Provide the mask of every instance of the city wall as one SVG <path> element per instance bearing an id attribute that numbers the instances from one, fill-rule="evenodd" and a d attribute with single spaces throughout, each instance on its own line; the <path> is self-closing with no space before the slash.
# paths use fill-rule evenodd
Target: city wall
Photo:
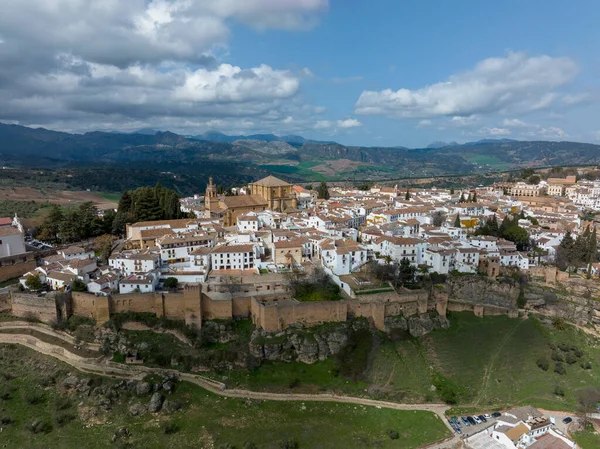
<path id="1" fill-rule="evenodd" d="M 433 310 L 444 317 L 447 311 L 469 311 L 478 316 L 501 315 L 516 316 L 517 310 L 512 304 L 516 286 L 478 277 L 471 279 L 466 277 L 446 284 L 434 286 L 431 290 L 404 290 L 357 296 L 356 298 L 337 301 L 299 302 L 289 297 L 280 284 L 266 283 L 260 289 L 243 286 L 236 294 L 214 289 L 205 292 L 206 285 L 188 285 L 182 290 L 170 293 L 135 293 L 103 297 L 87 293 L 72 292 L 66 309 L 55 300 L 53 294 L 42 296 L 26 293 L 13 292 L 9 304 L 13 314 L 21 317 L 34 315 L 37 319 L 47 322 L 54 320 L 59 316 L 80 315 L 94 318 L 99 325 L 109 320 L 112 314 L 132 311 L 154 313 L 158 316 L 176 320 L 183 320 L 190 325 L 201 326 L 203 320 L 249 318 L 257 325 L 268 331 L 282 330 L 294 323 L 313 325 L 328 322 L 341 322 L 353 317 L 365 317 L 378 329 L 385 330 L 385 317 L 401 315 L 408 317 L 426 313 Z M 479 289 L 463 291 L 459 284 L 486 283 Z M 499 292 L 505 295 L 497 301 L 490 301 L 490 297 Z M 466 293 L 464 297 L 457 298 L 456 293 Z"/>
<path id="2" fill-rule="evenodd" d="M 0 258 L 0 282 L 19 277 L 36 268 L 35 253 L 26 253 L 24 254 Z"/>

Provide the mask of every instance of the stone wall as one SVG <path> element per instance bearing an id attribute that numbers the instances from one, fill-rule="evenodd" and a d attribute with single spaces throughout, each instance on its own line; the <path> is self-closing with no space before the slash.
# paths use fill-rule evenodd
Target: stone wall
<path id="1" fill-rule="evenodd" d="M 493 279 L 477 275 L 470 275 L 466 276 L 449 277 L 445 285 L 449 302 L 465 303 L 496 307 L 512 310 L 517 308 L 517 300 L 520 294 L 520 286 L 518 281 L 508 278 L 501 278 Z"/>
<path id="2" fill-rule="evenodd" d="M 11 308 L 10 295 L 9 293 L 0 293 L 0 312 L 10 312 Z"/>
<path id="3" fill-rule="evenodd" d="M 22 255 L 3 258 L 0 259 L 0 283 L 14 278 L 20 277 L 26 273 L 35 269 L 37 265 L 32 253 L 27 253 Z"/>
<path id="4" fill-rule="evenodd" d="M 11 303 L 12 315 L 23 318 L 34 317 L 43 322 L 50 322 L 56 320 L 58 315 L 56 302 L 54 296 L 49 294 L 45 295 L 36 295 L 34 294 L 11 292 Z"/>

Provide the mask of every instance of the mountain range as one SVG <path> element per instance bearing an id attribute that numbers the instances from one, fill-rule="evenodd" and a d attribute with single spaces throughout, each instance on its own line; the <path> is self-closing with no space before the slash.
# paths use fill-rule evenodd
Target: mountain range
<path id="1" fill-rule="evenodd" d="M 377 180 L 461 174 L 484 173 L 539 166 L 600 164 L 600 145 L 572 142 L 485 140 L 463 144 L 436 142 L 428 148 L 412 149 L 401 147 L 373 147 L 347 146 L 332 142 L 311 141 L 300 136 L 276 136 L 272 134 L 240 135 L 230 136 L 216 131 L 194 136 L 184 136 L 167 131 L 141 130 L 137 133 L 95 132 L 76 134 L 0 123 L 0 166 L 46 168 L 56 170 L 101 167 L 113 170 L 144 170 L 145 176 L 152 171 L 173 173 L 203 180 L 212 174 L 220 176 L 222 184 L 244 182 L 270 173 L 295 182 L 326 180 Z"/>

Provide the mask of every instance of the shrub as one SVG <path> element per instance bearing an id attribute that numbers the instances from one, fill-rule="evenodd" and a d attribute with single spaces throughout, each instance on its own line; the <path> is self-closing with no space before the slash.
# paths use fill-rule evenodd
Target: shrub
<path id="1" fill-rule="evenodd" d="M 44 433 L 48 433 L 52 431 L 52 426 L 50 422 L 46 420 L 36 419 L 31 423 L 27 426 L 28 430 L 35 434 Z"/>
<path id="2" fill-rule="evenodd" d="M 571 365 L 575 364 L 578 360 L 577 356 L 574 353 L 570 352 L 566 355 L 566 357 L 565 359 L 567 364 Z"/>
<path id="3" fill-rule="evenodd" d="M 30 391 L 26 393 L 24 398 L 26 402 L 30 404 L 31 405 L 36 405 L 44 402 L 45 398 L 43 394 L 41 392 L 37 391 Z"/>
<path id="4" fill-rule="evenodd" d="M 164 288 L 170 289 L 174 289 L 177 288 L 178 284 L 178 282 L 177 278 L 173 277 L 168 277 L 164 282 L 163 284 Z"/>
<path id="5" fill-rule="evenodd" d="M 74 420 L 75 420 L 76 416 L 74 413 L 70 412 L 62 412 L 57 414 L 55 418 L 56 422 L 59 426 L 62 426 Z"/>
<path id="6" fill-rule="evenodd" d="M 243 449 L 257 449 L 257 447 L 254 443 L 250 442 L 245 442 L 243 446 Z"/>
<path id="7" fill-rule="evenodd" d="M 585 361 L 581 363 L 581 367 L 586 370 L 590 370 L 592 367 L 592 365 L 590 361 Z"/>
<path id="8" fill-rule="evenodd" d="M 399 433 L 396 431 L 392 429 L 388 429 L 386 432 L 387 435 L 390 439 L 395 440 L 399 438 Z"/>
<path id="9" fill-rule="evenodd" d="M 0 399 L 6 401 L 12 399 L 12 396 L 10 392 L 1 392 L 0 395 Z"/>
<path id="10" fill-rule="evenodd" d="M 298 387 L 300 384 L 300 380 L 298 378 L 294 378 L 289 384 L 289 388 L 292 389 Z"/>
<path id="11" fill-rule="evenodd" d="M 566 324 L 564 320 L 561 318 L 554 318 L 552 322 L 552 325 L 558 330 L 563 330 L 566 328 Z"/>
<path id="12" fill-rule="evenodd" d="M 567 352 L 570 351 L 571 347 L 568 345 L 564 343 L 560 343 L 559 342 L 558 347 L 561 351 Z"/>
<path id="13" fill-rule="evenodd" d="M 77 315 L 72 315 L 67 321 L 67 326 L 70 331 L 73 332 L 80 326 L 84 325 L 91 326 L 95 326 L 96 322 L 93 318 Z"/>
<path id="14" fill-rule="evenodd" d="M 68 409 L 72 406 L 72 403 L 67 397 L 63 396 L 58 396 L 55 400 L 54 406 L 57 411 L 60 411 Z"/>
<path id="15" fill-rule="evenodd" d="M 538 358 L 536 362 L 537 366 L 543 370 L 543 371 L 547 371 L 549 368 L 549 361 L 545 358 Z"/>
<path id="16" fill-rule="evenodd" d="M 575 347 L 573 348 L 572 349 L 573 353 L 576 357 L 581 358 L 584 354 L 584 352 L 580 349 L 576 347 Z"/>
<path id="17" fill-rule="evenodd" d="M 298 449 L 299 446 L 297 441 L 293 440 L 284 440 L 286 441 L 281 441 L 279 444 L 279 448 L 282 449 Z"/>
<path id="18" fill-rule="evenodd" d="M 35 313 L 28 311 L 30 312 L 25 312 L 22 317 L 25 321 L 32 322 L 38 322 L 38 319 Z"/>
<path id="19" fill-rule="evenodd" d="M 179 427 L 175 422 L 169 421 L 170 422 L 166 422 L 163 426 L 163 432 L 165 435 L 169 435 L 177 433 L 179 429 Z"/>
<path id="20" fill-rule="evenodd" d="M 12 423 L 14 421 L 8 416 L 2 416 L 4 417 L 0 418 L 0 423 L 4 425 L 7 425 Z"/>
<path id="21" fill-rule="evenodd" d="M 557 347 L 554 343 L 550 342 L 549 341 L 548 345 L 551 350 L 556 350 L 557 348 Z"/>
<path id="22" fill-rule="evenodd" d="M 560 375 L 565 375 L 566 373 L 566 369 L 562 362 L 557 362 L 555 365 L 554 372 Z"/>
<path id="23" fill-rule="evenodd" d="M 565 392 L 563 387 L 559 385 L 557 385 L 554 390 L 554 394 L 558 396 L 564 397 L 565 396 Z"/>
<path id="24" fill-rule="evenodd" d="M 564 362 L 564 358 L 562 354 L 561 353 L 557 351 L 553 351 L 551 357 L 553 361 L 560 362 Z"/>

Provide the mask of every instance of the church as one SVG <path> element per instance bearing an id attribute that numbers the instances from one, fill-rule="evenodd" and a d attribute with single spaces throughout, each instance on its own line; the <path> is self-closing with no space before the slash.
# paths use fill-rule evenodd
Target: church
<path id="1" fill-rule="evenodd" d="M 225 226 L 232 226 L 236 225 L 237 217 L 252 212 L 256 212 L 263 211 L 267 209 L 279 212 L 291 211 L 297 209 L 297 202 L 296 195 L 292 185 L 284 181 L 273 176 L 268 176 L 260 180 L 249 184 L 250 195 L 222 196 L 217 195 L 217 189 L 211 176 L 206 190 L 205 199 L 205 216 L 208 218 L 218 218 L 222 219 Z"/>

